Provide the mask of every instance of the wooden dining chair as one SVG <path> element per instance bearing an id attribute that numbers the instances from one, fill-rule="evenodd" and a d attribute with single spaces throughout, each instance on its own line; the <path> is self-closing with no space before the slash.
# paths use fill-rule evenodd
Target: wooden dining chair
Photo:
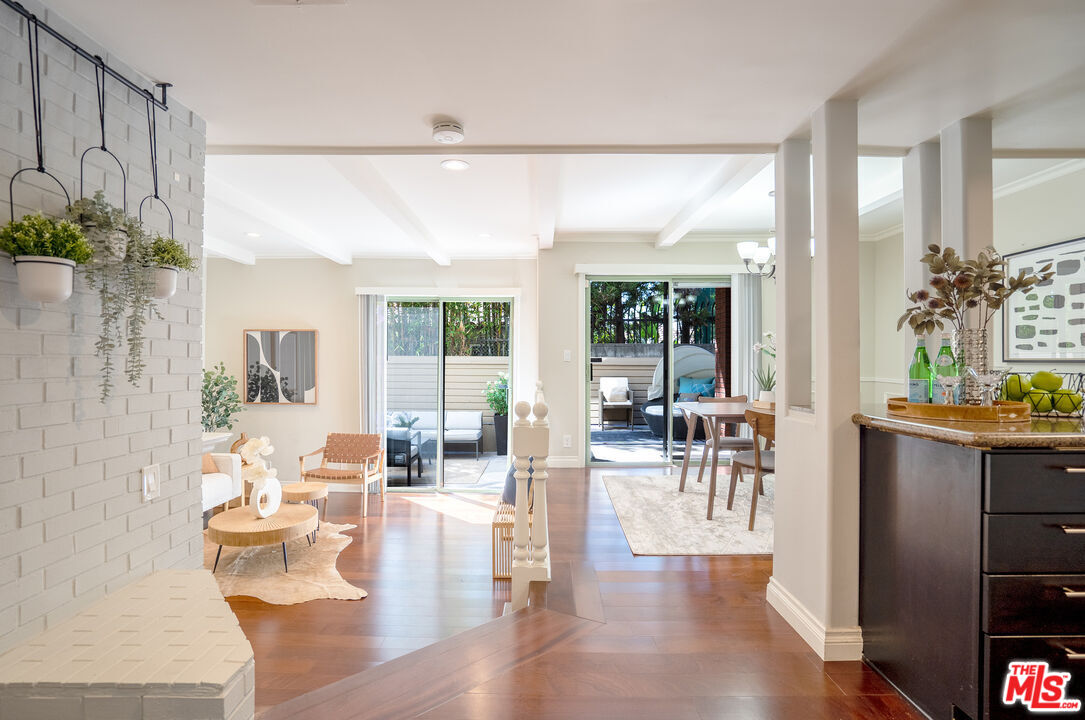
<path id="1" fill-rule="evenodd" d="M 327 437 L 325 447 L 299 457 L 301 481 L 316 480 L 332 483 L 360 484 L 362 489 L 362 517 L 366 517 L 368 510 L 368 485 L 378 483 L 383 509 L 386 486 L 384 468 L 384 444 L 381 434 L 330 433 Z M 319 454 L 323 455 L 320 466 L 306 470 L 305 459 Z M 345 469 L 328 467 L 329 463 L 340 465 L 360 465 L 360 469 Z"/>
<path id="2" fill-rule="evenodd" d="M 755 442 L 749 438 L 737 437 L 737 425 L 729 423 L 720 428 L 719 445 L 720 450 L 727 450 L 733 453 L 746 450 L 752 450 Z M 697 481 L 702 482 L 708 456 L 711 449 L 712 436 L 711 425 L 707 418 L 702 418 L 705 434 L 705 449 L 702 454 L 698 474 Z M 699 402 L 706 403 L 747 403 L 749 398 L 745 395 L 730 397 L 711 397 L 703 396 L 699 398 Z M 729 436 L 727 432 L 735 434 Z M 691 421 L 687 417 L 687 422 Z"/>
<path id="3" fill-rule="evenodd" d="M 754 486 L 751 492 L 751 505 L 748 529 L 753 531 L 755 523 L 755 515 L 759 495 L 763 495 L 762 479 L 763 475 L 775 472 L 775 451 L 761 448 L 760 438 L 765 438 L 767 447 L 771 447 L 775 438 L 775 418 L 773 413 L 756 409 L 749 409 L 744 415 L 754 434 L 754 446 L 752 451 L 737 452 L 731 459 L 732 471 L 727 504 L 728 510 L 732 509 L 737 482 L 741 478 L 742 468 L 747 468 L 753 470 Z"/>

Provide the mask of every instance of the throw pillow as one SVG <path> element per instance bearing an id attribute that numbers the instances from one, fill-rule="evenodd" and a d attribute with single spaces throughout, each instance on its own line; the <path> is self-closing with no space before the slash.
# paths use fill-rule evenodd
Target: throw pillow
<path id="1" fill-rule="evenodd" d="M 713 396 L 715 393 L 715 378 L 694 378 L 686 376 L 679 377 L 679 394 L 694 393 L 705 396 Z"/>
<path id="2" fill-rule="evenodd" d="M 202 457 L 202 462 L 201 473 L 204 474 L 217 473 L 219 470 L 210 453 L 205 453 Z"/>
<path id="3" fill-rule="evenodd" d="M 506 478 L 505 484 L 502 495 L 501 501 L 511 505 L 515 505 L 516 499 L 516 489 L 515 466 L 510 466 Z M 529 471 L 528 486 L 529 492 L 531 486 L 533 473 L 533 469 L 529 464 L 528 473 Z M 529 507 L 529 510 L 533 509 Z"/>
<path id="4" fill-rule="evenodd" d="M 701 396 L 700 393 L 694 392 L 689 393 L 680 393 L 678 396 L 678 402 L 698 402 Z"/>
<path id="5" fill-rule="evenodd" d="M 607 393 L 603 394 L 607 402 L 626 402 L 629 398 L 627 389 L 623 388 L 616 388 Z"/>

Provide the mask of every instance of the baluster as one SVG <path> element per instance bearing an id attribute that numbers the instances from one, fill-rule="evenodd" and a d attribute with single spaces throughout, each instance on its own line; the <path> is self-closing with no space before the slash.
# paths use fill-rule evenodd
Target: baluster
<path id="1" fill-rule="evenodd" d="M 548 559 L 548 509 L 547 494 L 549 433 L 548 408 L 543 397 L 541 381 L 537 383 L 536 402 L 532 408 L 535 419 L 532 425 L 537 431 L 538 439 L 543 447 L 536 449 L 533 464 L 534 506 L 534 524 L 531 541 L 533 561 L 537 564 L 545 564 Z M 541 454 L 538 449 L 544 449 Z"/>
<path id="2" fill-rule="evenodd" d="M 516 487 L 513 550 L 513 565 L 527 563 L 529 559 L 529 545 L 528 510 L 529 500 L 528 496 L 529 458 L 517 440 L 523 429 L 531 426 L 527 418 L 530 408 L 527 402 L 521 401 L 515 404 L 514 410 L 516 417 L 513 429 L 513 446 Z"/>

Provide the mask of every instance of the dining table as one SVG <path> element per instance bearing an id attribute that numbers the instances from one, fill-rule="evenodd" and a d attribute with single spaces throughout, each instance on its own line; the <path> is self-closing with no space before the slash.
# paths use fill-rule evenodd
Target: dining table
<path id="1" fill-rule="evenodd" d="M 712 457 L 707 515 L 708 519 L 712 519 L 716 487 L 716 474 L 718 469 L 721 427 L 728 424 L 746 423 L 745 412 L 755 407 L 749 402 L 676 402 L 674 406 L 681 410 L 686 417 L 688 429 L 679 486 L 679 491 L 684 492 L 694 440 L 698 421 L 693 418 L 699 419 L 707 424 L 706 446 L 711 441 Z M 705 464 L 702 457 L 701 473 Z"/>

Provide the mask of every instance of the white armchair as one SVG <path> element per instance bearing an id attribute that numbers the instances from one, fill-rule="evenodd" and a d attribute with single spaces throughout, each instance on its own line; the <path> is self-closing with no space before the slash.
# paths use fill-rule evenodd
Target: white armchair
<path id="1" fill-rule="evenodd" d="M 244 505 L 241 465 L 241 455 L 232 453 L 212 453 L 211 455 L 218 472 L 202 474 L 202 510 L 206 512 L 216 506 L 225 504 L 240 496 Z"/>
<path id="2" fill-rule="evenodd" d="M 599 381 L 599 418 L 600 430 L 605 429 L 605 415 L 608 410 L 621 410 L 626 417 L 628 429 L 633 429 L 634 411 L 633 395 L 627 377 L 601 377 Z"/>

